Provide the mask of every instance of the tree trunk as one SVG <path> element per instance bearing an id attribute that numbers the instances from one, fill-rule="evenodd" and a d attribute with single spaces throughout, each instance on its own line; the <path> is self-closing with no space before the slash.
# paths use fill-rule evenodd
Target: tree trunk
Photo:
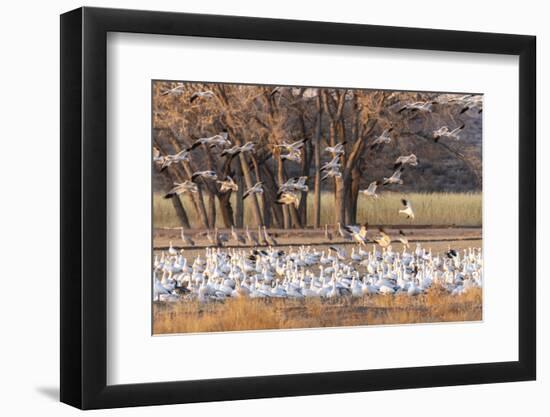
<path id="1" fill-rule="evenodd" d="M 283 219 L 283 211 L 280 205 L 276 203 L 278 186 L 277 188 L 273 172 L 270 168 L 266 163 L 261 165 L 261 169 L 264 171 L 264 175 L 265 183 L 268 186 L 263 188 L 267 194 L 267 198 L 266 201 L 271 208 L 272 215 L 272 219 L 275 224 L 277 228 L 283 228 L 284 224 Z"/>
<path id="2" fill-rule="evenodd" d="M 237 162 L 236 177 L 236 182 L 238 186 L 238 189 L 236 193 L 236 203 L 235 224 L 237 228 L 242 229 L 244 226 L 244 203 L 243 199 L 244 189 L 244 184 L 241 166 L 240 165 L 240 159 L 238 164 Z"/>
<path id="3" fill-rule="evenodd" d="M 283 163 L 283 161 L 280 156 L 280 152 L 277 152 L 277 160 L 278 164 L 277 177 L 279 186 L 283 184 L 285 182 L 283 170 L 284 170 Z M 287 205 L 282 205 L 283 217 L 283 228 L 286 229 L 290 228 L 290 220 L 289 211 Z"/>
<path id="4" fill-rule="evenodd" d="M 208 212 L 209 224 L 212 229 L 216 226 L 216 195 L 210 192 L 208 194 Z"/>
<path id="5" fill-rule="evenodd" d="M 345 193 L 344 174 L 342 174 L 342 177 L 335 178 L 335 187 L 334 196 L 335 208 L 334 206 L 335 212 L 335 223 L 338 222 L 342 224 L 342 225 L 346 224 L 345 207 Z"/>
<path id="6" fill-rule="evenodd" d="M 350 224 L 358 224 L 357 218 L 357 214 L 359 191 L 360 187 L 361 173 L 359 169 L 356 166 L 352 171 L 351 180 L 350 197 L 349 212 L 348 216 L 349 220 L 348 220 Z"/>
<path id="7" fill-rule="evenodd" d="M 253 183 L 249 168 L 245 156 L 241 153 L 239 157 L 247 188 L 253 187 L 255 183 Z M 260 208 L 255 194 L 253 194 L 248 197 L 252 203 L 252 207 L 253 215 L 257 225 L 261 225 L 263 224 L 260 212 Z"/>
<path id="8" fill-rule="evenodd" d="M 320 171 L 321 163 L 321 147 L 322 113 L 321 99 L 318 95 L 317 100 L 317 107 L 318 111 L 316 123 L 315 135 L 314 162 L 315 166 L 314 189 L 314 203 L 313 205 L 314 211 L 313 228 L 320 228 L 321 222 L 321 175 Z"/>
<path id="9" fill-rule="evenodd" d="M 260 194 L 259 196 L 262 215 L 263 223 L 267 228 L 271 227 L 271 212 L 269 208 L 270 204 L 268 204 L 266 194 L 268 194 L 264 182 L 264 193 Z M 254 155 L 250 155 L 251 160 L 253 165 L 256 178 L 256 182 L 262 181 L 258 162 Z"/>
<path id="10" fill-rule="evenodd" d="M 233 212 L 231 204 L 230 199 L 232 192 L 222 193 L 218 194 L 219 208 L 225 228 L 229 228 L 234 225 L 233 216 Z"/>

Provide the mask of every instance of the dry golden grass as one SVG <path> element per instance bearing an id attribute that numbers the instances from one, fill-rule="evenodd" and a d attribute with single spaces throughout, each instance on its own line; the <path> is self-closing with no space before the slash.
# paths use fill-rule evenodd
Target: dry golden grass
<path id="1" fill-rule="evenodd" d="M 407 194 L 395 193 L 384 193 L 376 200 L 362 196 L 359 197 L 357 219 L 362 223 L 366 221 L 370 224 L 386 225 L 399 224 L 424 225 L 447 225 L 480 226 L 482 222 L 482 193 L 411 193 Z M 154 227 L 180 227 L 171 202 L 165 199 L 159 194 L 155 194 L 153 203 Z M 334 224 L 334 202 L 332 193 L 324 192 L 322 196 L 321 209 L 321 224 Z M 408 220 L 403 216 L 399 216 L 397 212 L 401 208 L 401 200 L 404 196 L 411 201 L 415 211 L 416 217 L 413 221 Z M 187 211 L 192 226 L 197 224 L 195 210 L 188 197 L 184 195 L 181 199 Z M 250 200 L 245 200 L 245 219 L 251 219 L 250 227 L 256 226 L 253 220 L 251 204 Z M 308 212 L 313 213 L 313 196 L 310 192 L 308 200 Z M 223 227 L 221 216 L 217 216 L 217 227 Z"/>
<path id="2" fill-rule="evenodd" d="M 482 319 L 482 290 L 477 287 L 460 296 L 452 296 L 443 289 L 435 287 L 423 294 L 413 297 L 402 294 L 394 296 L 377 295 L 335 300 L 308 299 L 304 300 L 270 299 L 231 299 L 221 303 L 200 303 L 196 301 L 184 301 L 176 303 L 153 303 L 153 334 L 210 332 L 331 327 L 369 325 L 423 323 L 467 321 L 478 321 Z"/>

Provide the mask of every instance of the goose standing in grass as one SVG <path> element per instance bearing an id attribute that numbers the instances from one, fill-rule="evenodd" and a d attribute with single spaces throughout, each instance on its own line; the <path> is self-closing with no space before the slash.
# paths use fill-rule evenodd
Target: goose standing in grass
<path id="1" fill-rule="evenodd" d="M 229 239 L 227 235 L 219 232 L 217 227 L 216 226 L 214 233 L 214 237 L 215 243 L 217 247 L 223 247 L 229 240 Z"/>
<path id="2" fill-rule="evenodd" d="M 393 126 L 389 128 L 385 129 L 371 144 L 370 148 L 372 149 L 383 146 L 385 144 L 390 143 L 392 139 L 391 140 L 390 132 L 394 131 L 393 130 Z"/>
<path id="3" fill-rule="evenodd" d="M 413 212 L 412 206 L 409 200 L 403 199 L 401 201 L 404 207 L 404 209 L 400 209 L 399 212 L 400 214 L 404 214 L 406 215 L 408 219 L 414 219 L 415 217 L 414 210 Z"/>
<path id="4" fill-rule="evenodd" d="M 178 254 L 178 252 L 173 246 L 172 241 L 169 241 L 169 245 L 168 254 L 172 256 L 174 256 Z"/>
<path id="5" fill-rule="evenodd" d="M 370 183 L 367 189 L 362 190 L 358 191 L 368 197 L 377 198 L 379 197 L 377 193 L 376 195 L 376 190 L 378 186 L 381 183 L 378 181 L 374 181 Z"/>
<path id="6" fill-rule="evenodd" d="M 255 235 L 249 231 L 248 224 L 246 227 L 246 233 L 245 233 L 247 241 L 251 246 L 257 246 L 259 245 L 259 241 Z"/>
<path id="7" fill-rule="evenodd" d="M 267 246 L 268 244 L 268 243 L 265 238 L 265 235 L 262 233 L 261 226 L 258 225 L 257 229 L 257 235 L 258 241 L 260 246 Z"/>
<path id="8" fill-rule="evenodd" d="M 460 134 L 465 127 L 465 126 L 464 122 L 462 125 L 452 130 L 451 130 L 446 126 L 444 126 L 433 132 L 433 137 L 435 142 L 438 142 L 441 137 L 455 138 L 453 139 L 458 140 L 460 139 L 459 133 Z"/>
<path id="9" fill-rule="evenodd" d="M 263 194 L 264 191 L 262 186 L 263 182 L 259 181 L 261 182 L 258 182 L 252 187 L 246 190 L 244 194 L 243 195 L 243 199 L 246 199 L 249 195 L 254 194 Z"/>
<path id="10" fill-rule="evenodd" d="M 211 170 L 207 170 L 203 171 L 198 171 L 193 173 L 191 177 L 191 181 L 195 181 L 198 178 L 202 178 L 214 181 L 216 181 L 218 177 L 217 176 L 216 172 Z"/>
<path id="11" fill-rule="evenodd" d="M 342 228 L 342 226 L 340 222 L 337 223 L 338 231 L 339 234 L 343 239 L 348 240 L 352 240 L 352 238 L 350 232 L 344 228 Z"/>
<path id="12" fill-rule="evenodd" d="M 269 246 L 277 246 L 278 244 L 274 237 L 270 235 L 267 231 L 265 224 L 263 227 L 263 232 L 265 241 L 266 241 Z"/>
<path id="13" fill-rule="evenodd" d="M 411 166 L 417 166 L 418 164 L 418 160 L 415 154 L 411 153 L 410 155 L 406 156 L 399 156 L 396 160 L 394 164 L 394 169 L 396 169 L 407 164 Z"/>
<path id="14" fill-rule="evenodd" d="M 225 180 L 219 180 L 215 181 L 220 185 L 220 192 L 225 193 L 225 192 L 234 191 L 238 191 L 238 184 L 229 176 L 227 176 Z"/>
<path id="15" fill-rule="evenodd" d="M 164 196 L 165 199 L 171 198 L 173 196 L 178 195 L 184 193 L 194 193 L 198 192 L 198 188 L 197 184 L 196 184 L 191 181 L 187 180 L 182 183 L 174 183 L 174 187 L 166 194 Z"/>
<path id="16" fill-rule="evenodd" d="M 196 100 L 200 98 L 200 99 L 207 98 L 207 99 L 215 97 L 215 93 L 209 90 L 207 91 L 199 91 L 192 94 L 189 100 L 190 103 L 192 103 Z"/>
<path id="17" fill-rule="evenodd" d="M 266 298 L 287 298 L 291 299 L 357 297 L 380 293 L 387 296 L 398 294 L 418 295 L 437 285 L 439 289 L 434 296 L 440 293 L 459 296 L 474 288 L 482 288 L 482 254 L 479 248 L 466 250 L 463 257 L 457 250 L 449 249 L 444 256 L 433 256 L 418 244 L 416 250 L 402 255 L 392 250 L 388 234 L 381 230 L 379 238 L 383 250 L 365 251 L 354 247 L 349 256 L 342 247 L 329 246 L 328 254 L 318 252 L 312 247 L 289 248 L 285 251 L 272 247 L 276 244 L 268 233 L 265 237 L 270 247 L 259 250 L 242 248 L 234 249 L 208 248 L 190 264 L 175 248 L 162 253 L 161 258 L 155 257 L 153 276 L 154 300 L 162 302 L 191 300 L 219 302 L 235 297 Z M 216 228 L 212 240 L 222 240 Z M 318 266 L 319 276 L 307 268 Z"/>
<path id="18" fill-rule="evenodd" d="M 192 239 L 192 238 L 186 235 L 185 235 L 183 227 L 180 227 L 181 231 L 181 239 L 183 243 L 187 246 L 195 246 L 195 243 Z"/>
<path id="19" fill-rule="evenodd" d="M 396 170 L 395 170 L 391 177 L 388 178 L 384 177 L 383 181 L 383 185 L 397 184 L 401 185 L 403 184 L 403 180 L 401 178 L 402 173 L 405 167 L 401 166 Z"/>
<path id="20" fill-rule="evenodd" d="M 233 239 L 236 243 L 237 244 L 241 245 L 245 245 L 246 243 L 246 241 L 244 237 L 236 231 L 235 230 L 233 226 L 231 226 L 231 235 Z"/>
<path id="21" fill-rule="evenodd" d="M 326 225 L 325 223 L 325 228 L 324 235 L 327 240 L 331 241 L 333 240 L 333 236 L 331 232 L 329 232 L 327 223 Z"/>

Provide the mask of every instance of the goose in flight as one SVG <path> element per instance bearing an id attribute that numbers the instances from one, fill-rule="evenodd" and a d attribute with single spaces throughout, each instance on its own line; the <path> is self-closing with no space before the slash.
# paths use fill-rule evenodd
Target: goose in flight
<path id="1" fill-rule="evenodd" d="M 225 180 L 219 180 L 215 181 L 220 185 L 220 191 L 223 193 L 230 191 L 238 191 L 238 186 L 230 176 L 227 176 Z"/>
<path id="2" fill-rule="evenodd" d="M 339 155 L 335 155 L 331 161 L 326 163 L 322 165 L 321 170 L 321 171 L 330 170 L 340 169 Z"/>
<path id="3" fill-rule="evenodd" d="M 325 147 L 324 152 L 329 153 L 330 153 L 333 155 L 343 155 L 345 152 L 344 146 L 346 142 L 345 141 L 340 143 L 339 143 L 334 146 Z"/>
<path id="4" fill-rule="evenodd" d="M 370 147 L 372 149 L 376 148 L 377 147 L 391 142 L 391 137 L 389 133 L 393 131 L 393 127 L 389 128 L 384 130 L 381 135 L 376 138 L 372 143 Z"/>
<path id="5" fill-rule="evenodd" d="M 221 153 L 220 156 L 229 156 L 232 158 L 237 155 L 241 152 L 241 147 L 237 145 L 232 146 L 234 147 L 224 149 Z"/>
<path id="6" fill-rule="evenodd" d="M 225 131 L 216 135 L 209 137 L 200 138 L 195 141 L 188 150 L 190 151 L 194 149 L 203 144 L 207 145 L 211 148 L 215 146 L 227 146 L 232 145 L 228 138 L 228 133 Z"/>
<path id="7" fill-rule="evenodd" d="M 434 131 L 433 134 L 434 141 L 437 142 L 442 137 L 446 137 L 453 138 L 457 140 L 461 139 L 459 135 L 465 127 L 465 126 L 464 122 L 462 125 L 452 130 L 451 130 L 446 126 L 441 127 L 440 129 Z"/>
<path id="8" fill-rule="evenodd" d="M 480 95 L 472 95 L 465 100 L 465 105 L 460 112 L 460 114 L 462 114 L 473 108 L 478 108 L 478 114 L 482 112 L 482 96 Z"/>
<path id="9" fill-rule="evenodd" d="M 439 104 L 446 104 L 460 102 L 464 102 L 469 99 L 472 95 L 473 94 L 469 94 L 458 96 L 455 94 L 441 94 L 433 101 L 437 102 Z"/>
<path id="10" fill-rule="evenodd" d="M 293 151 L 287 154 L 281 155 L 281 159 L 283 160 L 286 159 L 286 160 L 293 161 L 299 163 L 302 161 L 301 154 L 299 150 L 295 150 L 297 151 Z"/>
<path id="11" fill-rule="evenodd" d="M 409 244 L 408 239 L 403 231 L 404 230 L 399 230 L 399 241 L 406 247 L 404 248 L 409 248 Z"/>
<path id="12" fill-rule="evenodd" d="M 189 152 L 185 149 L 174 155 L 166 155 L 162 163 L 160 171 L 162 172 L 163 171 L 167 168 L 174 163 L 182 162 L 185 161 L 189 161 Z"/>
<path id="13" fill-rule="evenodd" d="M 251 141 L 247 142 L 239 148 L 241 153 L 252 152 L 254 151 L 255 143 Z"/>
<path id="14" fill-rule="evenodd" d="M 401 179 L 401 175 L 405 167 L 401 166 L 396 170 L 395 170 L 391 177 L 388 178 L 384 177 L 383 185 L 393 184 L 397 184 L 401 185 L 403 184 L 403 180 Z"/>
<path id="15" fill-rule="evenodd" d="M 415 112 L 416 111 L 427 112 L 431 112 L 432 105 L 436 103 L 435 101 L 428 101 L 424 102 L 418 101 L 420 102 L 408 103 L 401 107 L 398 111 L 398 113 L 402 113 L 403 111 L 408 110 Z"/>
<path id="16" fill-rule="evenodd" d="M 394 169 L 396 169 L 403 165 L 407 165 L 416 166 L 418 165 L 418 160 L 415 154 L 411 153 L 410 155 L 406 156 L 399 156 L 396 160 L 394 164 Z"/>
<path id="17" fill-rule="evenodd" d="M 286 192 L 280 192 L 278 193 L 276 202 L 279 204 L 288 205 L 293 204 L 297 209 L 300 201 L 298 197 L 295 193 L 288 191 L 284 191 Z"/>
<path id="18" fill-rule="evenodd" d="M 292 143 L 289 143 L 285 141 L 281 144 L 280 144 L 275 145 L 276 147 L 281 148 L 289 153 L 297 152 L 298 150 L 302 148 L 304 144 L 308 139 L 309 138 L 303 138 L 303 139 L 296 141 Z"/>
<path id="19" fill-rule="evenodd" d="M 377 244 L 383 248 L 387 248 L 391 243 L 391 239 L 389 235 L 386 233 L 384 229 L 380 228 L 378 234 L 374 239 L 374 240 Z"/>
<path id="20" fill-rule="evenodd" d="M 336 168 L 337 169 L 331 169 L 325 172 L 325 173 L 321 179 L 323 181 L 328 178 L 338 178 L 342 177 L 342 175 L 340 171 Z"/>
<path id="21" fill-rule="evenodd" d="M 343 227 L 350 233 L 351 237 L 358 243 L 364 245 L 368 244 L 367 243 L 366 232 L 366 227 L 361 227 L 354 225 L 348 225 Z"/>
<path id="22" fill-rule="evenodd" d="M 302 176 L 300 177 L 294 177 L 287 180 L 284 184 L 279 187 L 279 192 L 283 193 L 284 192 L 289 192 L 300 191 L 307 192 L 309 188 L 306 183 L 308 176 Z"/>
<path id="23" fill-rule="evenodd" d="M 198 186 L 194 183 L 191 181 L 187 180 L 182 183 L 174 183 L 174 187 L 163 197 L 166 199 L 173 197 L 171 196 L 177 195 L 188 192 L 191 193 L 196 193 L 198 190 Z"/>
<path id="24" fill-rule="evenodd" d="M 161 95 L 172 95 L 177 94 L 175 95 L 182 94 L 182 93 L 185 86 L 183 83 L 176 83 L 178 84 L 174 87 L 164 91 L 164 92 L 161 93 Z"/>
<path id="25" fill-rule="evenodd" d="M 196 92 L 192 94 L 189 100 L 190 103 L 192 103 L 196 100 L 200 98 L 212 98 L 216 95 L 212 91 L 208 90 L 209 91 L 202 91 Z"/>
<path id="26" fill-rule="evenodd" d="M 207 170 L 203 171 L 198 171 L 193 173 L 190 180 L 195 181 L 198 177 L 211 180 L 215 181 L 218 178 L 216 172 L 211 170 Z"/>
<path id="27" fill-rule="evenodd" d="M 370 183 L 367 189 L 361 190 L 358 192 L 362 193 L 368 197 L 378 198 L 379 197 L 377 193 L 376 195 L 376 190 L 378 186 L 381 183 L 378 181 L 374 181 Z"/>
<path id="28" fill-rule="evenodd" d="M 414 219 L 415 217 L 415 215 L 411 205 L 410 201 L 406 200 L 407 199 L 402 199 L 401 201 L 403 205 L 406 208 L 398 210 L 400 215 L 401 213 L 406 215 L 408 219 Z"/>
<path id="29" fill-rule="evenodd" d="M 159 149 L 157 147 L 153 146 L 153 151 L 152 153 L 154 162 L 159 162 L 159 163 L 163 162 L 164 158 L 161 154 Z"/>
<path id="30" fill-rule="evenodd" d="M 252 187 L 245 191 L 244 196 L 243 194 L 243 199 L 247 199 L 245 198 L 252 194 L 262 194 L 264 191 L 262 186 L 263 182 L 259 181 L 261 182 L 258 182 Z"/>
<path id="31" fill-rule="evenodd" d="M 195 242 L 189 236 L 185 235 L 183 226 L 182 228 L 181 226 L 181 238 L 183 242 L 186 246 L 195 246 Z"/>
<path id="32" fill-rule="evenodd" d="M 236 145 L 231 148 L 225 149 L 222 151 L 221 156 L 229 155 L 232 157 L 240 153 L 252 152 L 254 151 L 255 143 L 250 141 L 243 144 L 245 145 L 240 146 Z"/>

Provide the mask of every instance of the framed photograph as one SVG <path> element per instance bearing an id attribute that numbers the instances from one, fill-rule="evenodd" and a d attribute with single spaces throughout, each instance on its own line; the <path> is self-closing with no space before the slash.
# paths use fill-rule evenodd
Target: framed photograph
<path id="1" fill-rule="evenodd" d="M 87 409 L 533 380 L 536 376 L 535 37 L 530 36 L 84 7 L 61 15 L 61 402 Z"/>

